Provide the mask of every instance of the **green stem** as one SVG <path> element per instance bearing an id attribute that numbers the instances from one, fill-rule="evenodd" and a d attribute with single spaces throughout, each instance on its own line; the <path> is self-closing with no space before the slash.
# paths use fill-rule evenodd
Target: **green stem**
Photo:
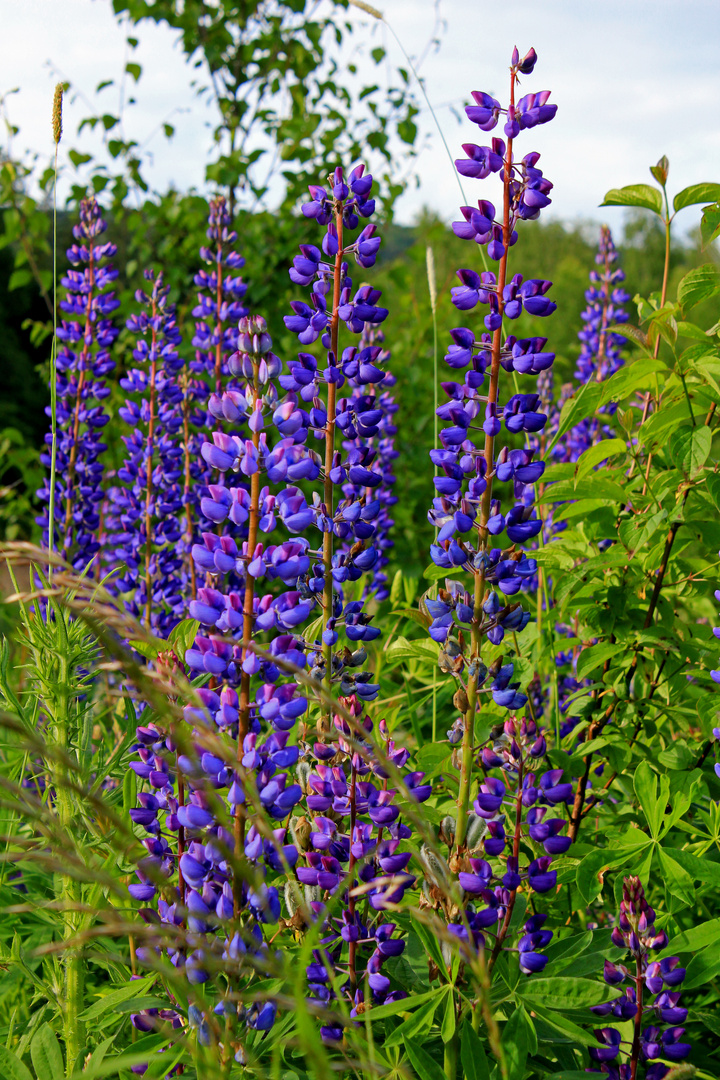
<path id="1" fill-rule="evenodd" d="M 455 1080 L 457 1072 L 458 1048 L 458 1035 L 456 1030 L 452 1037 L 444 1046 L 444 1073 L 447 1080 Z"/>
<path id="2" fill-rule="evenodd" d="M 56 141 L 55 148 L 53 193 L 53 336 L 51 346 L 50 377 L 51 417 L 51 458 L 48 527 L 48 548 L 51 554 L 54 549 L 56 462 L 57 454 L 57 164 L 58 150 Z M 48 565 L 48 584 L 52 582 L 52 560 Z"/>

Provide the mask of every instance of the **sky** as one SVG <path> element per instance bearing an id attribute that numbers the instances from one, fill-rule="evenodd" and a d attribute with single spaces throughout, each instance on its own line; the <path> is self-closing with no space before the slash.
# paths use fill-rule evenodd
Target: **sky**
<path id="1" fill-rule="evenodd" d="M 461 142 L 487 142 L 487 137 L 461 114 L 472 90 L 486 90 L 505 100 L 509 59 L 515 43 L 523 53 L 534 45 L 539 58 L 534 74 L 523 82 L 523 92 L 550 89 L 559 109 L 554 122 L 521 135 L 517 152 L 540 151 L 542 172 L 554 183 L 553 203 L 544 216 L 566 221 L 591 220 L 620 224 L 622 209 L 597 209 L 607 189 L 651 180 L 648 167 L 666 153 L 670 161 L 670 192 L 700 181 L 720 181 L 720 67 L 716 59 L 720 36 L 720 4 L 713 0 L 506 0 L 391 0 L 374 0 L 410 56 L 421 60 L 420 73 L 454 158 L 461 155 Z M 146 23 L 135 29 L 117 24 L 110 0 L 0 0 L 0 95 L 5 95 L 5 113 L 20 130 L 13 140 L 14 153 L 37 151 L 45 158 L 52 149 L 49 122 L 52 89 L 58 78 L 71 80 L 75 91 L 65 107 L 66 148 L 100 81 L 119 78 L 128 59 L 143 65 L 143 77 L 134 91 L 137 102 L 127 113 L 126 135 L 136 138 L 149 158 L 146 173 L 154 190 L 164 190 L 169 183 L 204 190 L 204 167 L 214 112 L 189 84 L 198 73 L 186 63 L 174 31 Z M 457 217 L 460 191 L 429 111 L 424 106 L 418 121 L 426 147 L 413 165 L 420 185 L 412 184 L 395 207 L 398 220 L 410 224 L 425 206 L 449 221 Z M 355 8 L 348 13 L 368 47 L 384 44 L 393 63 L 404 64 L 403 53 L 385 26 Z M 115 85 L 98 94 L 93 111 L 116 108 L 119 93 Z M 468 202 L 487 195 L 478 181 L 464 181 Z M 700 212 L 689 207 L 678 222 L 681 229 L 696 226 Z M 174 124 L 177 134 L 169 144 L 158 131 L 164 121 Z M 439 48 L 426 48 L 437 27 L 437 12 L 441 17 Z M 128 53 L 127 33 L 140 37 L 138 48 Z"/>

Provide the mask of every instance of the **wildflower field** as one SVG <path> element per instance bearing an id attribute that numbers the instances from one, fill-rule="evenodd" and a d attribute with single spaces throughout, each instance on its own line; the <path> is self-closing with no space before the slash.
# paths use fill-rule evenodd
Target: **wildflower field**
<path id="1" fill-rule="evenodd" d="M 81 125 L 102 132 L 102 156 L 78 152 L 62 120 L 71 85 L 60 83 L 48 105 L 48 146 L 35 166 L 12 154 L 11 99 L 2 98 L 8 141 L 0 156 L 0 367 L 0 570 L 0 1080 L 93 1080 L 104 1077 L 288 1080 L 581 1080 L 713 1080 L 720 1075 L 720 635 L 720 267 L 720 184 L 704 177 L 678 191 L 665 156 L 633 185 L 608 190 L 594 233 L 541 220 L 554 192 L 541 160 L 546 124 L 562 125 L 542 58 L 525 42 L 491 58 L 494 93 L 467 86 L 461 141 L 448 143 L 448 185 L 459 189 L 452 231 L 429 213 L 412 231 L 393 224 L 393 205 L 412 171 L 423 90 L 408 56 L 389 92 L 353 85 L 331 54 L 354 34 L 342 1 L 322 20 L 305 1 L 112 0 L 118 17 L 170 25 L 210 72 L 218 119 L 205 191 L 149 193 L 138 148 L 114 113 L 88 114 Z M 269 157 L 284 183 L 277 209 L 263 210 Z M 699 235 L 681 240 L 675 218 L 690 206 L 702 211 Z M 67 203 L 57 203 L 58 176 L 73 178 Z M 349 0 L 372 22 L 384 16 L 361 0 Z M 130 59 L 124 76 L 138 84 L 143 71 Z"/>

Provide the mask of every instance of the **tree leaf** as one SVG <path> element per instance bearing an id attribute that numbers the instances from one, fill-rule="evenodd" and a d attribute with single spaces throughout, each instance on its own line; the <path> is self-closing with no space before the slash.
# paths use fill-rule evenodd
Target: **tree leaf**
<path id="1" fill-rule="evenodd" d="M 462 1069 L 465 1080 L 490 1080 L 490 1068 L 483 1044 L 469 1021 L 465 1021 L 462 1031 L 460 1053 Z"/>
<path id="2" fill-rule="evenodd" d="M 404 1044 L 406 1052 L 415 1071 L 419 1080 L 446 1080 L 444 1072 L 438 1063 L 419 1045 L 407 1040 Z"/>
<path id="3" fill-rule="evenodd" d="M 623 367 L 602 384 L 601 405 L 610 402 L 619 402 L 637 391 L 654 385 L 654 375 L 662 374 L 666 376 L 670 373 L 667 365 L 660 360 L 650 357 L 642 357 Z"/>
<path id="4" fill-rule="evenodd" d="M 601 206 L 621 206 L 646 208 L 657 214 L 662 215 L 663 206 L 661 192 L 656 188 L 646 184 L 628 185 L 619 189 L 612 189 L 607 192 Z"/>
<path id="5" fill-rule="evenodd" d="M 30 1045 L 30 1051 L 32 1060 L 37 1076 L 43 1080 L 64 1080 L 65 1074 L 62 1052 L 57 1037 L 49 1024 L 43 1023 L 34 1036 Z"/>
<path id="6" fill-rule="evenodd" d="M 32 1075 L 26 1065 L 14 1054 L 0 1044 L 0 1077 L 3 1080 L 33 1080 Z"/>
<path id="7" fill-rule="evenodd" d="M 614 456 L 627 453 L 627 446 L 624 440 L 618 438 L 604 439 L 583 453 L 577 462 L 576 473 L 578 480 L 594 469 L 603 462 Z"/>
<path id="8" fill-rule="evenodd" d="M 669 451 L 673 462 L 687 477 L 691 477 L 698 473 L 705 464 L 710 454 L 712 446 L 712 433 L 709 426 L 682 428 L 672 434 L 669 444 Z"/>
<path id="9" fill-rule="evenodd" d="M 548 456 L 558 442 L 574 424 L 593 415 L 600 401 L 602 394 L 602 384 L 592 381 L 583 385 L 573 397 L 566 402 L 561 411 L 558 430 L 547 448 L 546 453 Z"/>
<path id="10" fill-rule="evenodd" d="M 720 206 L 714 205 L 705 208 L 701 220 L 701 237 L 703 250 L 714 240 L 720 235 Z"/>
<path id="11" fill-rule="evenodd" d="M 587 678 L 588 673 L 594 671 L 608 660 L 626 650 L 626 646 L 622 644 L 601 643 L 582 650 L 577 660 L 577 679 Z"/>
<path id="12" fill-rule="evenodd" d="M 703 203 L 712 203 L 720 201 L 720 183 L 705 182 L 688 186 L 676 194 L 673 200 L 673 208 L 676 212 L 688 206 Z"/>
<path id="13" fill-rule="evenodd" d="M 683 277 L 678 286 L 677 300 L 685 312 L 697 304 L 714 296 L 720 291 L 720 270 L 713 264 L 708 263 L 693 269 Z"/>

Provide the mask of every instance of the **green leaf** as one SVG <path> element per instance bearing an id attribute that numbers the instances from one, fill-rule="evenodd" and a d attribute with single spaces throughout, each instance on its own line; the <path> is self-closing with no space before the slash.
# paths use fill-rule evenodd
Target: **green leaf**
<path id="1" fill-rule="evenodd" d="M 483 1044 L 469 1021 L 466 1021 L 463 1026 L 461 1040 L 460 1054 L 462 1069 L 465 1080 L 490 1080 L 490 1068 Z"/>
<path id="2" fill-rule="evenodd" d="M 701 219 L 701 237 L 703 250 L 714 240 L 720 235 L 720 206 L 714 205 L 705 208 Z"/>
<path id="3" fill-rule="evenodd" d="M 454 989 L 451 986 L 447 995 L 445 1010 L 441 1026 L 441 1037 L 444 1044 L 450 1042 L 454 1035 L 456 1030 L 456 1006 Z"/>
<path id="4" fill-rule="evenodd" d="M 22 1061 L 14 1054 L 0 1044 L 0 1077 L 4 1080 L 33 1080 L 32 1074 Z"/>
<path id="5" fill-rule="evenodd" d="M 49 1024 L 43 1023 L 35 1034 L 30 1045 L 31 1058 L 38 1078 L 44 1080 L 64 1080 L 65 1074 L 62 1052 L 57 1037 Z"/>
<path id="6" fill-rule="evenodd" d="M 428 926 L 417 918 L 413 918 L 414 928 L 425 949 L 427 956 L 434 961 L 436 965 L 443 974 L 447 974 L 447 967 L 437 936 L 432 932 Z"/>
<path id="7" fill-rule="evenodd" d="M 692 879 L 688 872 L 661 847 L 657 847 L 666 889 L 689 907 L 695 904 L 695 890 Z"/>
<path id="8" fill-rule="evenodd" d="M 402 1043 L 404 1039 L 414 1036 L 429 1029 L 432 1023 L 435 1011 L 444 995 L 444 989 L 439 988 L 434 991 L 433 998 L 422 1005 L 414 1011 L 410 1017 L 405 1020 L 385 1039 L 384 1046 L 388 1048 Z"/>
<path id="9" fill-rule="evenodd" d="M 559 966 L 568 962 L 573 958 L 580 955 L 587 950 L 593 940 L 593 931 L 589 930 L 554 942 L 544 950 L 550 964 Z"/>
<path id="10" fill-rule="evenodd" d="M 552 1009 L 579 1009 L 588 1008 L 601 1003 L 607 999 L 609 991 L 605 984 L 585 978 L 559 977 L 537 978 L 533 977 L 520 984 L 523 999 L 532 1003 L 536 1002 Z"/>
<path id="11" fill-rule="evenodd" d="M 720 864 L 707 858 L 701 858 L 685 850 L 672 848 L 672 856 L 691 876 L 695 880 L 720 888 Z"/>
<path id="12" fill-rule="evenodd" d="M 581 894 L 588 904 L 602 893 L 604 873 L 609 870 L 618 868 L 631 859 L 637 861 L 639 852 L 635 848 L 618 851 L 614 849 L 610 850 L 594 850 L 584 857 L 577 869 L 576 884 Z"/>
<path id="13" fill-rule="evenodd" d="M 575 1043 L 588 1047 L 596 1047 L 600 1045 L 594 1036 L 561 1014 L 552 1011 L 541 1005 L 533 1005 L 533 1013 L 550 1027 L 564 1036 L 568 1042 Z"/>
<path id="14" fill-rule="evenodd" d="M 139 81 L 142 71 L 141 65 L 133 62 L 128 62 L 125 67 L 125 71 L 131 76 L 136 83 Z"/>
<path id="15" fill-rule="evenodd" d="M 720 918 L 716 918 L 689 929 L 673 937 L 666 948 L 658 955 L 661 957 L 689 952 L 695 953 L 720 940 Z"/>
<path id="16" fill-rule="evenodd" d="M 670 375 L 667 365 L 660 360 L 650 357 L 642 357 L 629 364 L 624 366 L 607 380 L 601 384 L 602 389 L 601 404 L 621 401 L 638 390 L 653 386 L 655 382 L 654 376 L 659 374 Z"/>
<path id="17" fill-rule="evenodd" d="M 704 182 L 688 186 L 676 194 L 673 200 L 673 208 L 676 212 L 688 206 L 703 203 L 711 203 L 720 201 L 720 184 L 709 182 Z"/>
<path id="18" fill-rule="evenodd" d="M 193 644 L 200 628 L 200 624 L 198 620 L 194 619 L 184 619 L 176 625 L 169 635 L 168 640 L 170 644 L 178 655 L 183 661 L 185 653 Z"/>
<path id="19" fill-rule="evenodd" d="M 640 207 L 648 209 L 661 216 L 663 208 L 661 191 L 651 186 L 644 184 L 628 185 L 619 189 L 612 189 L 607 192 L 601 206 L 615 206 Z"/>
<path id="20" fill-rule="evenodd" d="M 410 641 L 399 635 L 390 645 L 384 654 L 388 663 L 396 663 L 403 660 L 412 659 L 422 660 L 437 664 L 438 648 L 433 642 L 423 638 Z"/>
<path id="21" fill-rule="evenodd" d="M 431 1056 L 419 1045 L 411 1041 L 406 1041 L 404 1045 L 407 1054 L 419 1080 L 446 1080 L 443 1070 Z"/>
<path id="22" fill-rule="evenodd" d="M 508 1069 L 509 1080 L 522 1080 L 529 1051 L 529 1034 L 528 1027 L 531 1023 L 522 1005 L 520 1005 L 511 1016 L 502 1033 L 502 1043 Z"/>
<path id="23" fill-rule="evenodd" d="M 370 1020 L 379 1020 L 403 1012 L 410 1011 L 439 994 L 440 990 L 436 987 L 424 993 L 412 996 L 373 1008 L 367 1013 L 363 1015 L 363 1021 L 369 1014 Z"/>
<path id="24" fill-rule="evenodd" d="M 566 402 L 561 411 L 558 430 L 547 448 L 546 454 L 550 454 L 553 448 L 572 426 L 579 421 L 590 417 L 594 414 L 602 395 L 602 384 L 592 381 L 585 384 Z"/>
<path id="25" fill-rule="evenodd" d="M 720 950 L 716 946 L 712 946 L 693 956 L 687 966 L 687 973 L 683 983 L 683 989 L 688 989 L 704 985 L 720 974 Z"/>
<path id="26" fill-rule="evenodd" d="M 636 770 L 634 780 L 634 789 L 640 807 L 647 821 L 652 837 L 658 839 L 669 796 L 669 782 L 666 776 L 660 778 L 660 791 L 658 795 L 658 778 L 647 761 L 642 761 Z"/>
<path id="27" fill-rule="evenodd" d="M 720 270 L 713 264 L 708 263 L 689 271 L 678 284 L 677 300 L 685 312 L 697 304 L 714 296 L 720 292 Z"/>
<path id="28" fill-rule="evenodd" d="M 578 461 L 576 469 L 576 474 L 579 479 L 594 469 L 601 463 L 614 456 L 627 453 L 627 446 L 624 440 L 616 438 L 602 440 L 597 444 L 584 452 Z"/>
<path id="29" fill-rule="evenodd" d="M 82 153 L 71 148 L 68 152 L 68 156 L 75 167 L 77 168 L 81 165 L 86 163 L 92 160 L 92 155 L 86 153 Z"/>
<path id="30" fill-rule="evenodd" d="M 602 643 L 582 649 L 577 661 L 577 679 L 587 678 L 588 673 L 597 669 L 614 656 L 626 651 L 626 647 L 621 644 Z"/>
<path id="31" fill-rule="evenodd" d="M 688 477 L 693 477 L 705 464 L 710 454 L 712 446 L 712 433 L 709 426 L 680 429 L 671 436 L 669 444 L 669 452 L 675 466 L 679 469 Z"/>
<path id="32" fill-rule="evenodd" d="M 152 975 L 140 980 L 134 980 L 104 996 L 90 1006 L 80 1015 L 80 1019 L 86 1022 L 97 1018 L 107 1011 L 130 999 L 140 996 L 151 987 L 156 980 L 156 975 Z"/>

